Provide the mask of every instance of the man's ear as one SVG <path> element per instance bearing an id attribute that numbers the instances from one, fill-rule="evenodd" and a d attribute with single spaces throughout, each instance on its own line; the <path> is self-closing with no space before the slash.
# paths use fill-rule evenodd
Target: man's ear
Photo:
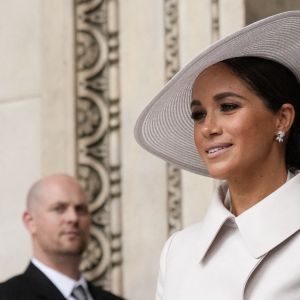
<path id="1" fill-rule="evenodd" d="M 36 231 L 36 227 L 34 218 L 32 214 L 31 212 L 30 214 L 30 212 L 26 210 L 23 214 L 22 218 L 23 220 L 23 222 L 28 231 L 32 234 L 33 233 Z"/>
<path id="2" fill-rule="evenodd" d="M 277 129 L 278 131 L 282 131 L 285 133 L 287 133 L 290 129 L 294 121 L 295 117 L 295 110 L 293 105 L 289 103 L 286 103 L 282 105 L 280 109 L 277 113 L 278 117 L 277 122 Z"/>

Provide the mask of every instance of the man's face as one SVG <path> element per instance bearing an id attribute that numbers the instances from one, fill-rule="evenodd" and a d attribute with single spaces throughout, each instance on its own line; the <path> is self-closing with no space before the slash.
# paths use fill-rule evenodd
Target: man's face
<path id="1" fill-rule="evenodd" d="M 90 216 L 88 210 L 88 205 L 86 197 L 82 189 L 77 182 L 70 178 L 61 176 L 61 177 L 50 179 L 41 189 L 38 194 L 38 198 L 35 202 L 29 213 L 31 217 L 28 227 L 33 239 L 34 250 L 37 256 L 44 255 L 49 256 L 53 255 L 76 256 L 81 256 L 86 247 L 88 241 L 90 224 Z"/>

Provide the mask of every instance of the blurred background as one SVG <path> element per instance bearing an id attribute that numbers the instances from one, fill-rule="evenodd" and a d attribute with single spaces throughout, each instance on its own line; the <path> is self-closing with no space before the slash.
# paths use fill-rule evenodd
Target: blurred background
<path id="1" fill-rule="evenodd" d="M 22 224 L 21 216 L 25 206 L 26 194 L 30 185 L 41 176 L 58 172 L 64 172 L 75 176 L 80 180 L 88 194 L 93 220 L 90 245 L 81 265 L 87 278 L 104 287 L 131 300 L 147 300 L 154 299 L 160 252 L 165 240 L 173 232 L 200 220 L 206 209 L 214 182 L 210 179 L 181 171 L 167 164 L 143 150 L 136 143 L 133 136 L 134 124 L 140 112 L 162 86 L 175 72 L 195 55 L 216 40 L 256 20 L 283 11 L 300 9 L 300 0 L 134 0 L 0 0 L 0 135 L 1 139 L 0 154 L 0 234 L 1 238 L 0 257 L 0 277 L 1 281 L 24 270 L 31 255 L 30 239 Z"/>

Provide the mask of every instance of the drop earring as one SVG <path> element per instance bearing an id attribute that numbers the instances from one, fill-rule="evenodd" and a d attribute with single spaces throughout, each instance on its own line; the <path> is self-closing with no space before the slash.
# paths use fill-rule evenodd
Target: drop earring
<path id="1" fill-rule="evenodd" d="M 277 142 L 282 143 L 284 141 L 285 133 L 282 131 L 278 131 L 276 134 L 276 141 L 279 141 Z"/>

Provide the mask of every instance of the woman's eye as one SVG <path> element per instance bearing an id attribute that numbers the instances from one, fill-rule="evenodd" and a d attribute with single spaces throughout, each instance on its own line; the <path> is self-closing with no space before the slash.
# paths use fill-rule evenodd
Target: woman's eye
<path id="1" fill-rule="evenodd" d="M 207 114 L 203 111 L 196 111 L 191 113 L 191 117 L 194 121 L 198 121 L 204 119 L 206 115 Z"/>
<path id="2" fill-rule="evenodd" d="M 223 112 L 227 112 L 232 111 L 238 108 L 239 106 L 238 104 L 230 103 L 225 103 L 221 104 L 221 111 Z"/>

